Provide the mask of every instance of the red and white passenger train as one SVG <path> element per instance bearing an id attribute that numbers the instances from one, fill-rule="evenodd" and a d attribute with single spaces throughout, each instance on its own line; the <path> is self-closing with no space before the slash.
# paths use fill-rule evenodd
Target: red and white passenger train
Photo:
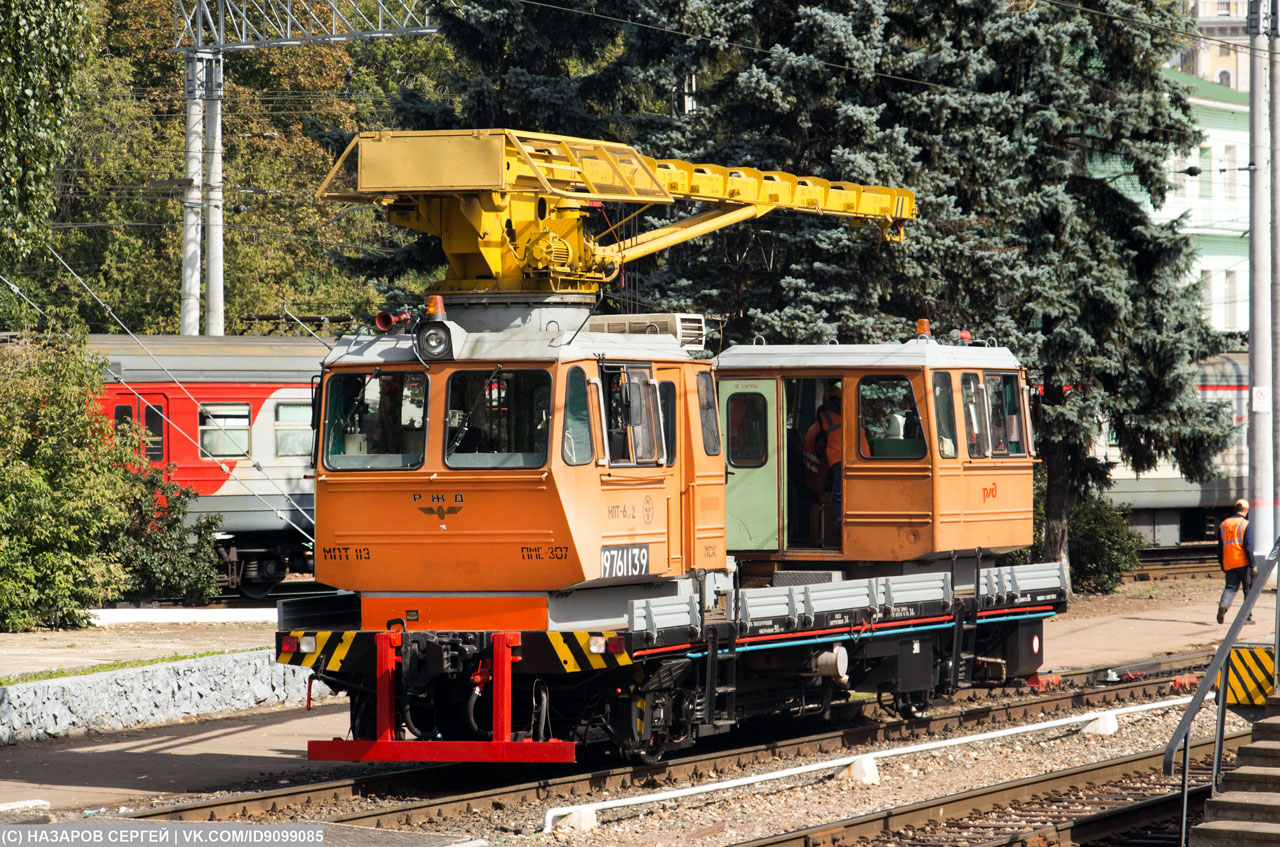
<path id="1" fill-rule="evenodd" d="M 172 465 L 170 480 L 193 489 L 199 496 L 190 510 L 193 518 L 212 512 L 222 516 L 219 546 L 225 565 L 221 578 L 250 597 L 262 597 L 289 572 L 312 572 L 311 540 L 313 536 L 313 484 L 309 477 L 312 451 L 311 391 L 328 347 L 314 338 L 154 336 L 91 335 L 88 349 L 108 359 L 101 406 L 116 421 L 140 420 L 150 432 L 142 451 L 153 464 Z"/>

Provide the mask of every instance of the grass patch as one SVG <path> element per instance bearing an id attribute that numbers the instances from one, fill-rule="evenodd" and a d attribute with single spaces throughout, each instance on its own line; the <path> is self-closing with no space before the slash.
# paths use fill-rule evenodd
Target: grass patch
<path id="1" fill-rule="evenodd" d="M 202 658 L 213 656 L 256 651 L 264 648 L 253 647 L 228 650 L 222 650 L 185 654 L 173 654 L 156 658 L 123 660 L 76 668 L 61 668 L 0 677 L 0 687 L 29 682 L 42 681 L 140 667 L 189 659 Z"/>

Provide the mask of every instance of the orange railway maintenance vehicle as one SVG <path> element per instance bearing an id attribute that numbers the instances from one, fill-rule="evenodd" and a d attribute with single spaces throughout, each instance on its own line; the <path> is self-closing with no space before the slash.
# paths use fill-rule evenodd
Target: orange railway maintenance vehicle
<path id="1" fill-rule="evenodd" d="M 937 344 L 925 325 L 904 345 L 738 346 L 713 361 L 690 355 L 702 347 L 703 321 L 696 315 L 592 315 L 599 291 L 627 262 L 724 226 L 777 210 L 840 217 L 897 241 L 915 206 L 910 191 L 645 157 L 625 145 L 507 130 L 367 133 L 358 135 L 326 180 L 320 196 L 381 206 L 390 222 L 441 236 L 450 267 L 420 316 L 379 316 L 380 334 L 348 337 L 326 359 L 315 400 L 316 578 L 353 593 L 281 602 L 277 659 L 350 696 L 350 738 L 309 743 L 312 759 L 428 761 L 573 761 L 579 744 L 603 743 L 646 761 L 762 714 L 822 714 L 861 697 L 907 713 L 956 688 L 1032 675 L 1042 663 L 1042 622 L 1066 603 L 1067 578 L 1061 563 L 997 567 L 993 555 L 1030 545 L 1032 534 L 1032 455 L 1024 371 L 1001 347 Z M 614 243 L 589 235 L 583 220 L 600 204 L 667 206 L 692 202 L 702 210 Z M 800 453 L 813 420 L 837 415 L 849 424 L 827 434 L 840 470 L 806 474 Z"/>

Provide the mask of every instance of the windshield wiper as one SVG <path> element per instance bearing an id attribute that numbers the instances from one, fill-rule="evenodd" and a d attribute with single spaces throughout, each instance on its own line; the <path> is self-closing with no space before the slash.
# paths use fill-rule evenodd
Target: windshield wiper
<path id="1" fill-rule="evenodd" d="M 461 423 L 446 452 L 446 458 L 456 451 L 469 428 L 470 421 L 475 413 L 486 398 L 488 384 L 495 378 L 502 369 L 503 365 L 499 364 L 483 379 L 480 392 Z"/>

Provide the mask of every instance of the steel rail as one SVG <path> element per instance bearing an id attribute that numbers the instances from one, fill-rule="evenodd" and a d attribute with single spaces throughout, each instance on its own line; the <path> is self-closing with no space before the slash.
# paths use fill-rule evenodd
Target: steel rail
<path id="1" fill-rule="evenodd" d="M 925 825 L 1030 800 L 1037 795 L 1066 790 L 1090 783 L 1098 785 L 1146 771 L 1157 771 L 1162 767 L 1163 749 L 1159 749 L 974 790 L 781 834 L 742 842 L 732 847 L 833 847 Z M 1130 830 L 1143 823 L 1177 817 L 1181 808 L 1181 791 L 1100 812 L 1092 812 L 1065 823 L 1006 836 L 970 847 L 994 847 L 1023 844 L 1075 844 Z M 1190 747 L 1196 757 L 1212 754 L 1215 740 L 1211 737 L 1192 742 Z M 1228 735 L 1230 750 L 1248 743 L 1251 733 L 1247 730 Z"/>
<path id="2" fill-rule="evenodd" d="M 1173 680 L 1164 678 L 1137 680 L 1088 691 L 1063 691 L 1014 702 L 998 702 L 971 706 L 961 711 L 910 720 L 896 720 L 840 729 L 799 738 L 767 742 L 725 751 L 707 751 L 646 765 L 629 766 L 511 784 L 523 774 L 545 773 L 545 768 L 507 766 L 484 773 L 492 780 L 503 783 L 460 794 L 437 797 L 331 819 L 335 822 L 372 826 L 391 826 L 506 804 L 543 801 L 605 790 L 618 790 L 648 783 L 694 779 L 730 767 L 740 767 L 778 757 L 835 752 L 849 747 L 892 741 L 1004 721 L 1012 721 L 1067 709 L 1103 706 L 1166 693 Z M 124 817 L 155 820 L 206 821 L 268 813 L 287 807 L 403 790 L 423 791 L 423 778 L 432 774 L 442 786 L 460 782 L 445 775 L 476 772 L 467 766 L 437 765 L 296 786 L 133 812 Z"/>

